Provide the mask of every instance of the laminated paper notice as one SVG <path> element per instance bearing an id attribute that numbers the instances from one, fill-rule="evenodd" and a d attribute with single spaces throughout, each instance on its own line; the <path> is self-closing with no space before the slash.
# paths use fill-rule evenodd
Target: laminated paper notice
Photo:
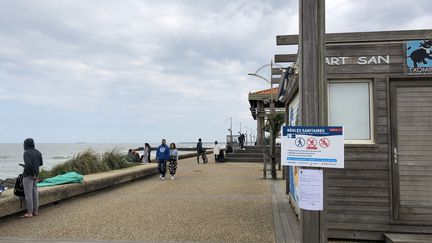
<path id="1" fill-rule="evenodd" d="M 300 201 L 300 208 L 308 210 L 315 210 L 313 211 L 323 210 L 323 170 L 300 169 L 299 173 Z"/>

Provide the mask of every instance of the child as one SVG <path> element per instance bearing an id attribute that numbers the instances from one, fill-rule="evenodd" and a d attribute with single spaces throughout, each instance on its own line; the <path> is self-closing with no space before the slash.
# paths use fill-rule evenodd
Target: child
<path id="1" fill-rule="evenodd" d="M 178 153 L 178 149 L 177 151 L 175 143 L 171 143 L 170 146 L 170 156 L 169 167 L 169 171 L 171 175 L 171 179 L 173 180 L 176 172 L 177 167 Z"/>

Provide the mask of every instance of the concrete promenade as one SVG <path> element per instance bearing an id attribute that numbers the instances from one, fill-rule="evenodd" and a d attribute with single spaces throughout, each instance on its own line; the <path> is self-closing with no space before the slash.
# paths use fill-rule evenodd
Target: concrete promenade
<path id="1" fill-rule="evenodd" d="M 41 208 L 39 216 L 28 219 L 19 219 L 16 215 L 0 218 L 0 242 L 94 242 L 253 242 L 275 242 L 275 230 L 272 209 L 271 181 L 261 180 L 261 164 L 232 163 L 214 164 L 211 154 L 207 165 L 196 164 L 196 157 L 179 161 L 178 170 L 175 180 L 159 180 L 159 176 L 152 176 L 132 182 Z"/>

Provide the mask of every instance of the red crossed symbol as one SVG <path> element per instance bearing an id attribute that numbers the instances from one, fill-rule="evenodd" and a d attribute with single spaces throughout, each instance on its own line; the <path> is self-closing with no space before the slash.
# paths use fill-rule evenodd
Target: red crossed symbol
<path id="1" fill-rule="evenodd" d="M 326 138 L 321 138 L 319 142 L 319 144 L 322 148 L 326 148 L 330 146 L 330 140 Z"/>
<path id="2" fill-rule="evenodd" d="M 307 141 L 307 149 L 314 149 L 318 148 L 315 146 L 317 146 L 317 142 L 315 138 L 309 138 Z"/>

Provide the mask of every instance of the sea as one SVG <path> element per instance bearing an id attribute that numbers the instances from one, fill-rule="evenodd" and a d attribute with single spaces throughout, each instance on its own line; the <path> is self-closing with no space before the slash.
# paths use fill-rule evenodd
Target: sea
<path id="1" fill-rule="evenodd" d="M 89 149 L 101 154 L 104 152 L 115 149 L 126 154 L 131 147 L 132 149 L 145 146 L 143 144 L 135 143 L 37 143 L 35 148 L 42 152 L 44 164 L 42 168 L 46 170 L 50 169 L 55 165 L 66 161 L 74 157 L 79 153 Z M 23 162 L 23 143 L 0 143 L 0 179 L 13 178 L 18 176 L 18 174 L 22 173 L 22 167 L 18 165 Z M 196 148 L 196 142 L 181 142 L 176 144 L 178 148 Z M 203 147 L 212 148 L 214 144 L 210 143 L 203 143 Z M 149 143 L 153 149 L 160 145 L 158 143 Z M 181 151 L 180 149 L 179 154 L 193 153 L 193 151 Z M 154 159 L 156 151 L 152 151 L 151 156 Z"/>

